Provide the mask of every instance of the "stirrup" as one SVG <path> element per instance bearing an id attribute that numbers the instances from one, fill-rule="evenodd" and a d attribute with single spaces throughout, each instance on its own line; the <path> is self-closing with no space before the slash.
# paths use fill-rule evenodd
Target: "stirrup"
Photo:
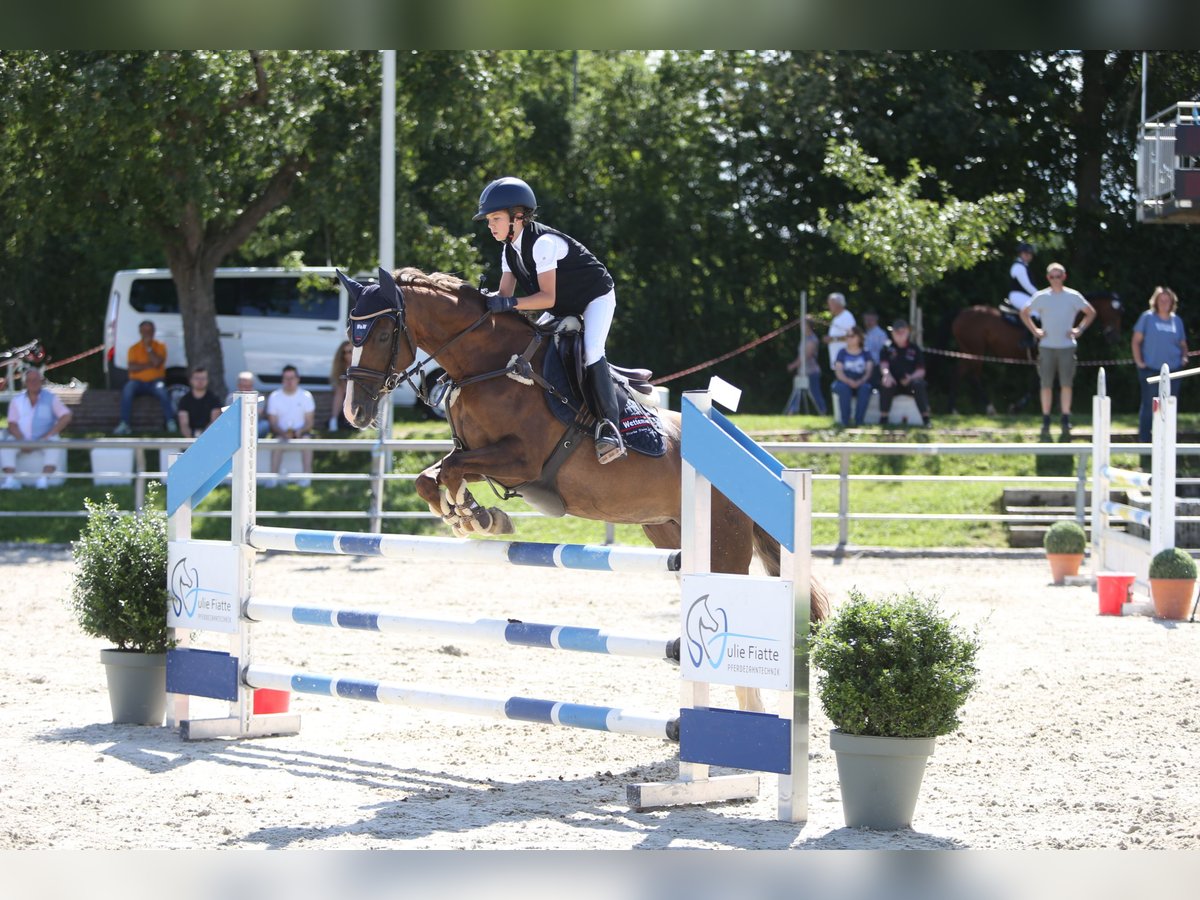
<path id="1" fill-rule="evenodd" d="M 627 452 L 619 430 L 610 420 L 604 419 L 597 423 L 594 438 L 598 462 L 603 466 L 625 456 Z"/>

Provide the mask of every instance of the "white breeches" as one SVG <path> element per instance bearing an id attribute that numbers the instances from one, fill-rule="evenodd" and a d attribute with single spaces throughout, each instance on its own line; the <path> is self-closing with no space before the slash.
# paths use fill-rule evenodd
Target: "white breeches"
<path id="1" fill-rule="evenodd" d="M 583 313 L 583 336 L 585 363 L 588 367 L 605 356 L 605 345 L 614 315 L 616 302 L 614 289 L 590 302 Z"/>

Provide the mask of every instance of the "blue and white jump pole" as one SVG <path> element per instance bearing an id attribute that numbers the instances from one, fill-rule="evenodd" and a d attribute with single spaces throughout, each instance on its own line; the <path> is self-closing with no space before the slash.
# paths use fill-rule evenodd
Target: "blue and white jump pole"
<path id="1" fill-rule="evenodd" d="M 629 804 L 637 809 L 757 797 L 760 771 L 779 774 L 779 818 L 793 822 L 807 818 L 808 677 L 807 656 L 810 571 L 811 473 L 783 468 L 715 409 L 706 391 L 684 395 L 683 551 L 422 537 L 263 527 L 255 524 L 257 405 L 252 394 L 242 394 L 169 470 L 167 491 L 172 603 L 167 615 L 180 646 L 168 654 L 169 723 L 186 739 L 298 734 L 300 715 L 253 713 L 253 690 L 263 688 L 654 737 L 680 742 L 680 780 L 671 784 L 630 785 Z M 684 665 L 679 715 L 658 716 L 611 707 L 520 697 L 486 698 L 435 692 L 351 675 L 304 672 L 260 662 L 252 651 L 253 623 L 264 621 L 508 643 L 550 649 L 679 661 L 681 639 L 612 635 L 598 629 L 496 620 L 456 622 L 263 598 L 252 591 L 255 552 L 268 550 L 649 573 L 683 573 L 685 584 L 716 598 L 728 579 L 738 579 L 736 594 L 752 595 L 757 580 L 739 576 L 709 576 L 709 526 L 713 485 L 781 542 L 781 579 L 770 579 L 775 595 L 785 598 L 775 654 L 786 681 L 780 715 L 710 708 L 708 677 L 725 684 L 743 684 L 736 676 L 689 672 Z M 232 474 L 231 542 L 191 541 L 191 509 L 218 484 Z M 189 696 L 229 700 L 229 716 L 205 719 L 189 718 Z M 195 630 L 227 633 L 229 653 L 188 646 L 188 633 Z M 709 777 L 713 764 L 751 770 L 748 774 Z M 737 617 L 736 602 L 719 612 Z"/>

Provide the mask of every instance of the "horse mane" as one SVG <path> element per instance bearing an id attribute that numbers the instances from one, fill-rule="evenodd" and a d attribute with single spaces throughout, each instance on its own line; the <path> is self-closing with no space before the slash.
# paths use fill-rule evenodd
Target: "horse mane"
<path id="1" fill-rule="evenodd" d="M 450 273 L 438 272 L 427 274 L 414 267 L 406 267 L 399 270 L 394 276 L 399 284 L 408 284 L 427 287 L 453 294 L 462 300 L 468 298 L 483 302 L 483 296 L 479 290 L 458 276 Z"/>

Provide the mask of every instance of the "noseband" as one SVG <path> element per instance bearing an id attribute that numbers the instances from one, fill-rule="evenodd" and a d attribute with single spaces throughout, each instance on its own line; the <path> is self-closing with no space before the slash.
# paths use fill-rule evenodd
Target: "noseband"
<path id="1" fill-rule="evenodd" d="M 392 306 L 359 316 L 355 315 L 353 311 L 348 315 L 347 330 L 353 345 L 359 348 L 365 345 L 376 325 L 383 319 L 390 319 L 394 325 L 386 372 L 359 365 L 350 366 L 347 370 L 344 379 L 363 389 L 374 403 L 403 383 L 409 384 L 424 403 L 429 399 L 424 389 L 422 376 L 425 364 L 429 361 L 417 362 L 417 346 L 407 326 L 403 291 L 397 283 L 396 290 L 397 301 Z M 399 339 L 403 333 L 414 362 L 402 371 L 396 370 L 395 363 L 398 355 Z"/>

